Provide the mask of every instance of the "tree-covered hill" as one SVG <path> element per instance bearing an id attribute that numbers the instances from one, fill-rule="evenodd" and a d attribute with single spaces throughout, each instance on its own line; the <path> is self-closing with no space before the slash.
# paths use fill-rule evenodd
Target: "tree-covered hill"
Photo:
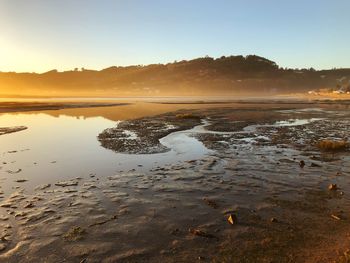
<path id="1" fill-rule="evenodd" d="M 275 62 L 259 56 L 251 55 L 247 56 L 233 56 L 216 58 L 206 57 L 165 64 L 142 65 L 122 67 L 113 66 L 99 71 L 95 70 L 77 69 L 61 72 L 54 70 L 41 74 L 29 73 L 0 72 L 0 95 L 45 96 L 179 96 L 204 95 L 234 95 L 255 94 L 264 95 L 280 93 L 300 92 L 313 89 L 330 88 L 336 87 L 338 79 L 350 79 L 350 69 L 338 69 L 317 71 L 313 69 L 285 69 L 278 66 Z"/>

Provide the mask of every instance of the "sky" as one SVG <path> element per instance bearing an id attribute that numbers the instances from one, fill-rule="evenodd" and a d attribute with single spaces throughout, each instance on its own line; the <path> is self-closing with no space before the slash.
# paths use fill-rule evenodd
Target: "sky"
<path id="1" fill-rule="evenodd" d="M 39 0 L 0 0 L 0 71 L 33 72 L 44 72 L 52 69 L 69 70 L 76 68 L 101 69 L 112 66 L 141 65 L 172 62 L 176 60 L 191 59 L 208 55 L 212 57 L 255 54 L 271 59 L 281 66 L 292 68 L 308 68 L 313 67 L 317 69 L 342 68 L 350 68 L 350 0 L 187 0 Z"/>

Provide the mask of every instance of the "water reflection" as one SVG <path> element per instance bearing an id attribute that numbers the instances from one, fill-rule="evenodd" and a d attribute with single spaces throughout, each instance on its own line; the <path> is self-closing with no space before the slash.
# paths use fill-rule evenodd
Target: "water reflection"
<path id="1" fill-rule="evenodd" d="M 119 119 L 146 115 L 152 112 L 169 111 L 175 105 L 158 105 L 158 108 L 139 108 L 135 106 L 121 109 L 126 106 L 103 108 L 75 109 L 43 112 L 19 113 L 4 114 L 0 115 L 0 126 L 5 127 L 25 125 L 29 128 L 24 131 L 0 136 L 0 145 L 1 161 L 0 178 L 3 190 L 7 195 L 13 187 L 20 186 L 25 187 L 27 191 L 31 191 L 38 185 L 44 183 L 54 183 L 60 180 L 82 177 L 87 177 L 91 174 L 95 174 L 101 177 L 112 175 L 122 170 L 127 171 L 133 169 L 144 171 L 160 165 L 201 157 L 205 152 L 194 149 L 178 155 L 176 151 L 170 151 L 166 153 L 140 156 L 116 153 L 101 147 L 96 137 L 104 129 L 115 126 Z M 14 181 L 25 179 L 29 181 L 19 183 Z M 10 173 L 22 169 L 17 173 Z"/>

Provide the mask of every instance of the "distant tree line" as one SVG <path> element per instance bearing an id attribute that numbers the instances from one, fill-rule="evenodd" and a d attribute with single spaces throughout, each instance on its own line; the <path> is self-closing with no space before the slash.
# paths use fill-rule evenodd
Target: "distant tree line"
<path id="1" fill-rule="evenodd" d="M 305 91 L 313 89 L 330 88 L 334 87 L 338 84 L 337 80 L 344 78 L 350 79 L 350 69 L 335 69 L 318 71 L 312 68 L 306 69 L 291 69 L 279 67 L 274 61 L 254 55 L 246 56 L 223 56 L 219 58 L 205 57 L 189 60 L 177 61 L 173 63 L 163 64 L 139 65 L 123 67 L 114 66 L 99 71 L 95 70 L 81 69 L 76 68 L 70 71 L 60 72 L 53 70 L 41 74 L 31 73 L 0 72 L 0 88 L 1 95 L 12 94 L 22 95 L 26 94 L 52 96 L 66 95 L 71 96 L 115 96 L 194 95 L 230 95 L 250 93 L 285 93 Z"/>

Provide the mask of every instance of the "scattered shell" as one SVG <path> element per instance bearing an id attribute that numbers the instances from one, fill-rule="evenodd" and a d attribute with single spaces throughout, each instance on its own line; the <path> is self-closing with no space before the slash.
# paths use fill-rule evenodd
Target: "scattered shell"
<path id="1" fill-rule="evenodd" d="M 232 225 L 236 224 L 237 222 L 237 216 L 234 214 L 230 214 L 228 218 L 227 219 L 228 222 Z"/>
<path id="2" fill-rule="evenodd" d="M 332 214 L 331 217 L 336 220 L 340 220 L 342 219 L 338 216 L 334 214 Z"/>

